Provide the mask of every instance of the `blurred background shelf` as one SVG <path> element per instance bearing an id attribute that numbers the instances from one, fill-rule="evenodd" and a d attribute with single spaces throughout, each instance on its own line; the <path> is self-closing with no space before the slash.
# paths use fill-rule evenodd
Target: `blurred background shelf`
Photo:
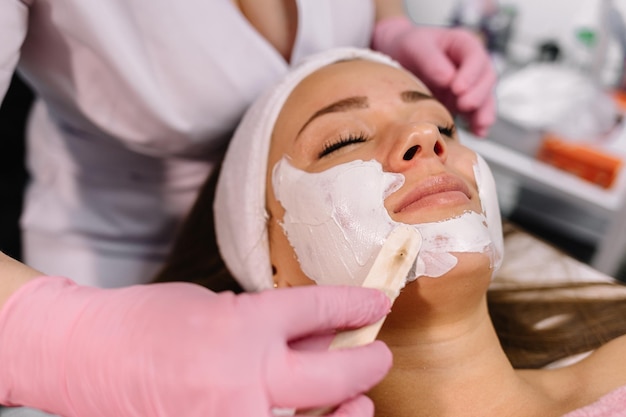
<path id="1" fill-rule="evenodd" d="M 626 281 L 626 179 L 626 170 L 621 168 L 613 184 L 606 189 L 540 161 L 536 157 L 544 132 L 555 132 L 537 125 L 518 123 L 530 114 L 555 124 L 555 114 L 545 111 L 553 101 L 546 101 L 547 94 L 562 85 L 560 77 L 544 83 L 531 82 L 520 86 L 517 78 L 507 84 L 519 87 L 511 102 L 503 100 L 501 88 L 510 77 L 545 64 L 558 64 L 584 75 L 588 83 L 610 91 L 624 84 L 626 53 L 626 0 L 442 0 L 435 2 L 424 0 L 405 0 L 407 11 L 416 23 L 439 26 L 461 26 L 473 31 L 482 39 L 492 55 L 499 77 L 498 101 L 499 119 L 492 128 L 487 139 L 478 138 L 460 128 L 461 140 L 482 155 L 492 168 L 496 181 L 503 218 L 509 221 L 603 273 Z M 592 111 L 568 113 L 575 124 L 563 123 L 559 126 L 573 128 L 576 134 L 584 116 L 594 114 L 608 115 L 595 100 L 588 100 Z M 604 150 L 623 159 L 626 155 L 626 135 L 623 122 L 609 134 L 619 137 L 614 147 Z M 569 86 L 555 96 L 564 101 L 574 101 L 581 89 Z M 511 103 L 521 106 L 512 110 Z"/>
<path id="2" fill-rule="evenodd" d="M 513 133 L 508 135 L 497 124 L 488 139 L 479 138 L 464 130 L 460 131 L 461 140 L 485 159 L 493 170 L 497 185 L 503 216 L 550 241 L 581 261 L 587 262 L 596 269 L 610 276 L 618 276 L 626 249 L 626 170 L 622 169 L 610 190 L 602 188 L 566 172 L 544 163 L 525 153 L 501 143 L 496 134 L 507 136 L 506 142 L 513 138 L 522 141 L 526 140 Z M 626 131 L 621 127 L 620 135 L 626 135 Z"/>

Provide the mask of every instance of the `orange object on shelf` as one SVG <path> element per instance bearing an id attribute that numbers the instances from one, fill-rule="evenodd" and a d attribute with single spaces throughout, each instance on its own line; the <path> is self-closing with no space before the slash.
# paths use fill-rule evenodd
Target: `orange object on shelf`
<path id="1" fill-rule="evenodd" d="M 537 155 L 537 159 L 605 188 L 610 188 L 618 174 L 623 163 L 622 159 L 618 157 L 591 145 L 578 142 L 574 142 L 568 141 L 554 134 L 549 133 L 544 135 Z"/>
<path id="2" fill-rule="evenodd" d="M 615 90 L 612 92 L 612 96 L 616 104 L 621 111 L 626 111 L 626 91 L 622 90 Z"/>

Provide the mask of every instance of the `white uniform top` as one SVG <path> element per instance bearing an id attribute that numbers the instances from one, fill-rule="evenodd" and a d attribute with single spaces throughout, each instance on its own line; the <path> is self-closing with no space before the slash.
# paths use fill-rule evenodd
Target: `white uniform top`
<path id="1" fill-rule="evenodd" d="M 32 178 L 27 193 L 23 218 L 25 262 L 47 274 L 67 276 L 83 284 L 110 287 L 146 282 L 160 265 L 180 221 L 195 198 L 197 190 L 214 165 L 245 107 L 267 86 L 286 73 L 289 63 L 257 32 L 229 0 L 4 0 L 0 2 L 0 98 L 4 94 L 16 64 L 41 99 L 35 105 L 28 132 L 28 163 Z M 291 64 L 310 53 L 336 46 L 368 46 L 374 21 L 374 9 L 371 0 L 298 0 L 298 29 Z"/>

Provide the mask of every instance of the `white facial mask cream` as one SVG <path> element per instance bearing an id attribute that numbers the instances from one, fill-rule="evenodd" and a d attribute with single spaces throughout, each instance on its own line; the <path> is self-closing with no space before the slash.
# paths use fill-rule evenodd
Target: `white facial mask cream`
<path id="1" fill-rule="evenodd" d="M 285 210 L 282 226 L 290 243 L 294 249 L 304 273 L 319 285 L 361 285 L 384 241 L 394 227 L 399 224 L 391 219 L 384 205 L 384 199 L 403 185 L 404 178 L 403 174 L 384 172 L 379 161 L 354 161 L 336 166 L 320 173 L 309 173 L 295 168 L 284 157 L 275 165 L 272 178 L 275 195 Z M 410 275 L 414 279 L 420 276 L 438 277 L 452 269 L 458 261 L 450 252 L 490 252 L 493 266 L 501 257 L 501 248 L 494 244 L 487 219 L 484 215 L 469 211 L 462 215 L 439 222 L 426 223 L 414 225 L 422 235 L 422 248 Z M 478 165 L 475 170 L 477 180 L 484 171 Z M 492 200 L 496 197 L 494 188 L 493 196 L 480 194 L 481 198 Z M 500 222 L 496 200 L 494 208 Z M 485 213 L 493 211 L 491 205 Z"/>

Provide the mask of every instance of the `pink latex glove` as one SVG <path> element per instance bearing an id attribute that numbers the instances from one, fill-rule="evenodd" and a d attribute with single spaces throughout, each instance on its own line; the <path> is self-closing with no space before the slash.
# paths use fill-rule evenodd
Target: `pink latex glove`
<path id="1" fill-rule="evenodd" d="M 213 293 L 197 285 L 185 283 L 166 283 L 106 290 L 79 286 L 64 278 L 40 277 L 26 284 L 10 297 L 0 314 L 0 403 L 8 405 L 26 405 L 69 417 L 213 417 L 253 417 L 270 416 L 272 407 L 305 408 L 342 404 L 332 416 L 373 416 L 372 402 L 362 394 L 383 378 L 391 365 L 391 354 L 382 342 L 340 351 L 327 351 L 328 344 L 319 335 L 335 328 L 358 327 L 376 321 L 389 311 L 389 301 L 381 292 L 351 287 L 303 287 L 252 294 Z M 296 349 L 289 341 L 298 341 Z M 306 336 L 314 335 L 307 344 Z"/>
<path id="2" fill-rule="evenodd" d="M 454 114 L 460 114 L 465 117 L 474 133 L 484 137 L 495 120 L 496 114 L 494 90 L 497 79 L 496 72 L 486 49 L 476 35 L 466 30 L 436 27 L 418 26 L 404 16 L 396 16 L 379 21 L 376 25 L 372 40 L 372 48 L 389 55 L 421 79 L 438 99 Z"/>

